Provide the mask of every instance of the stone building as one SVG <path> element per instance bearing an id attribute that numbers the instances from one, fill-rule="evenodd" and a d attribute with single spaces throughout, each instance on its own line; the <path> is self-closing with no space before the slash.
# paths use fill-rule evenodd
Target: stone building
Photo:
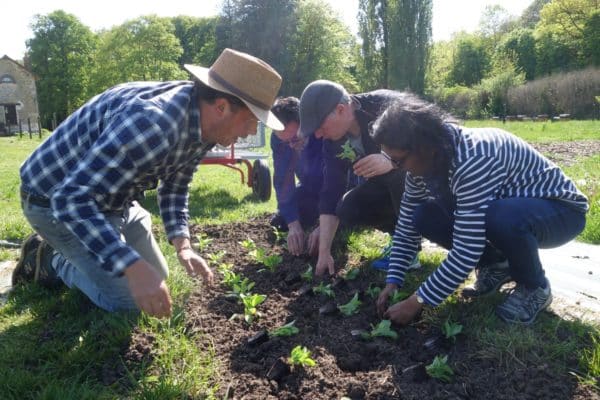
<path id="1" fill-rule="evenodd" d="M 30 126 L 32 131 L 39 132 L 38 124 L 39 116 L 35 78 L 33 74 L 20 64 L 9 57 L 5 55 L 0 59 L 0 135 L 8 135 L 19 131 L 19 122 L 23 131 L 27 131 Z"/>

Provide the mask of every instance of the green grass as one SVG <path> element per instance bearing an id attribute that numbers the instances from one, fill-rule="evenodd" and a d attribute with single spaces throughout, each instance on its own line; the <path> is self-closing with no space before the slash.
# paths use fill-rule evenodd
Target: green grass
<path id="1" fill-rule="evenodd" d="M 505 124 L 500 121 L 484 120 L 468 120 L 463 124 L 468 127 L 494 127 L 506 130 L 517 135 L 530 143 L 537 142 L 570 141 L 596 139 L 600 139 L 600 121 L 592 120 L 563 121 L 559 122 L 507 121 Z"/>
<path id="2" fill-rule="evenodd" d="M 208 338 L 186 328 L 182 312 L 184 304 L 194 285 L 177 262 L 162 230 L 157 239 L 172 268 L 168 283 L 175 302 L 175 313 L 169 320 L 161 321 L 143 316 L 105 313 L 97 309 L 78 291 L 50 291 L 31 285 L 15 289 L 0 310 L 0 399 L 102 399 L 125 398 L 156 399 L 213 398 L 219 382 L 214 378 L 219 366 Z M 425 313 L 424 318 L 439 327 L 448 317 L 463 324 L 468 339 L 483 349 L 477 356 L 491 359 L 499 369 L 516 360 L 521 362 L 536 361 L 558 365 L 568 359 L 578 360 L 579 368 L 572 372 L 590 385 L 600 369 L 600 335 L 597 327 L 575 321 L 571 322 L 549 314 L 540 316 L 540 322 L 530 328 L 505 326 L 492 313 L 495 298 L 469 303 L 453 296 L 439 308 Z M 241 185 L 238 173 L 222 166 L 200 166 L 192 185 L 190 204 L 192 223 L 203 224 L 246 220 L 251 217 L 275 210 L 274 196 L 268 203 L 254 201 L 249 187 Z M 19 186 L 18 167 L 39 143 L 39 139 L 0 138 L 3 154 L 0 163 L 0 239 L 19 241 L 31 231 L 20 211 L 18 191 Z M 530 140 L 559 140 L 600 139 L 600 122 L 573 121 L 550 124 L 509 122 L 504 128 Z M 590 198 L 592 205 L 587 227 L 579 239 L 600 244 L 600 167 L 600 155 L 580 161 L 566 171 Z M 347 232 L 342 236 L 348 240 L 348 246 L 337 246 L 335 255 L 341 265 L 365 267 L 388 241 L 385 235 L 369 232 Z M 133 335 L 148 335 L 154 338 L 152 357 L 137 363 L 128 362 L 122 355 Z M 414 290 L 428 273 L 444 259 L 442 253 L 423 253 L 419 256 L 425 270 L 408 276 L 405 290 Z M 143 204 L 154 213 L 154 222 L 159 225 L 155 193 L 150 192 Z M 0 260 L 15 259 L 17 251 L 1 249 Z M 110 371 L 120 371 L 118 381 L 110 381 Z M 468 122 L 472 126 L 490 125 L 490 121 Z M 199 348 L 198 340 L 207 345 Z"/>

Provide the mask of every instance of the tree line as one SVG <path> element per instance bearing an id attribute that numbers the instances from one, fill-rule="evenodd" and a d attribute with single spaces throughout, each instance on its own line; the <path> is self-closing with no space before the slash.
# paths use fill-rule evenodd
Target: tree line
<path id="1" fill-rule="evenodd" d="M 246 52 L 266 60 L 285 77 L 280 95 L 299 95 L 306 84 L 315 79 L 330 79 L 341 83 L 353 92 L 384 88 L 412 91 L 444 105 L 461 116 L 478 117 L 506 112 L 509 89 L 550 75 L 592 67 L 592 78 L 600 73 L 600 13 L 597 0 L 536 0 L 518 17 L 511 16 L 500 6 L 488 7 L 481 20 L 480 31 L 471 34 L 459 33 L 449 41 L 431 43 L 432 0 L 359 0 L 358 37 L 354 36 L 328 4 L 317 0 L 223 0 L 218 16 L 202 18 L 185 16 L 172 17 L 142 16 L 109 29 L 93 32 L 73 15 L 60 10 L 44 15 L 37 15 L 32 22 L 33 36 L 27 43 L 26 66 L 37 76 L 38 98 L 43 126 L 51 126 L 53 118 L 59 122 L 94 95 L 118 83 L 137 80 L 188 79 L 181 66 L 186 63 L 210 66 L 226 46 Z"/>

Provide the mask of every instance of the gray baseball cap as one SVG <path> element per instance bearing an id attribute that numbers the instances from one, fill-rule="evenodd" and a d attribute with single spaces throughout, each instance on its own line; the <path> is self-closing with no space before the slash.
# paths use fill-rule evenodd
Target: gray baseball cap
<path id="1" fill-rule="evenodd" d="M 328 114 L 332 112 L 335 107 L 339 103 L 346 91 L 342 85 L 328 80 L 317 80 L 310 83 L 304 90 L 301 96 L 299 108 L 300 120 L 300 125 L 299 132 L 301 137 L 307 137 L 314 133 L 321 125 Z"/>

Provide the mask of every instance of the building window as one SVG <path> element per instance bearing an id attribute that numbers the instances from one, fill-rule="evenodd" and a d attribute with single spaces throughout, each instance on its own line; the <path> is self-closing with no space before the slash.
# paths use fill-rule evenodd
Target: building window
<path id="1" fill-rule="evenodd" d="M 5 75 L 0 76 L 0 84 L 9 83 L 16 83 L 16 82 L 13 77 L 7 74 L 3 74 Z"/>

